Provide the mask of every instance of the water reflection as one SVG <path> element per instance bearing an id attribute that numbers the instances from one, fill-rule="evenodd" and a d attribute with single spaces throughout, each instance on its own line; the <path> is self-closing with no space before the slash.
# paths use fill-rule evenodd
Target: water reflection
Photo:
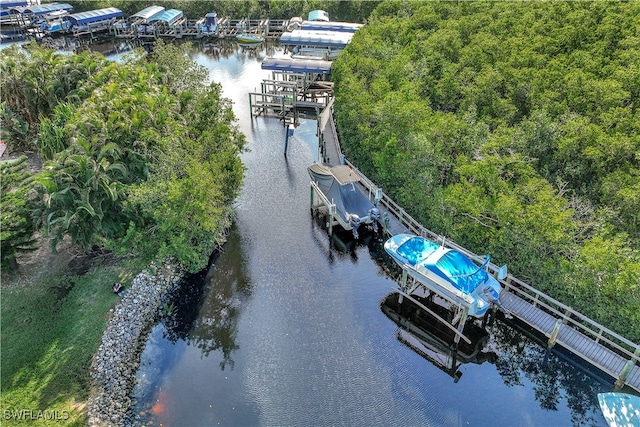
<path id="1" fill-rule="evenodd" d="M 464 330 L 464 335 L 469 338 L 470 342 L 463 340 L 456 344 L 454 340 L 456 334 L 433 316 L 420 308 L 410 300 L 400 300 L 401 295 L 394 292 L 386 297 L 381 304 L 381 308 L 387 317 L 398 325 L 397 339 L 403 343 L 454 379 L 457 383 L 463 374 L 460 369 L 463 364 L 471 363 L 480 364 L 486 362 L 495 363 L 497 356 L 493 351 L 485 351 L 484 348 L 490 338 L 488 332 L 474 323 L 468 323 Z M 452 320 L 453 313 L 442 306 L 422 297 L 420 302 L 439 316 L 448 321 Z"/>
<path id="2" fill-rule="evenodd" d="M 190 277 L 172 296 L 169 306 L 174 308 L 164 315 L 162 309 L 160 321 L 165 328 L 163 338 L 174 344 L 180 340 L 200 350 L 203 357 L 209 357 L 211 352 L 219 351 L 221 355 L 220 367 L 223 371 L 227 367 L 233 368 L 234 364 L 232 353 L 240 347 L 236 344 L 237 323 L 243 301 L 251 295 L 250 279 L 247 275 L 241 240 L 234 226 L 224 249 L 226 256 L 221 258 L 219 253 L 214 255 L 210 269 L 206 272 Z"/>
<path id="3" fill-rule="evenodd" d="M 234 354 L 240 347 L 237 340 L 238 324 L 242 309 L 247 299 L 251 297 L 251 282 L 247 272 L 242 239 L 234 225 L 223 250 L 224 254 L 218 252 L 212 256 L 212 264 L 208 270 L 187 278 L 159 310 L 157 323 L 152 330 L 141 358 L 141 365 L 136 376 L 136 383 L 132 395 L 137 404 L 131 415 L 134 425 L 173 424 L 171 416 L 181 404 L 174 394 L 176 383 L 171 381 L 171 375 L 175 375 L 174 370 L 180 370 L 179 361 L 193 357 L 217 362 L 220 371 L 233 370 L 235 365 Z"/>
<path id="4" fill-rule="evenodd" d="M 221 353 L 220 367 L 223 371 L 227 366 L 233 369 L 234 363 L 232 353 L 240 347 L 236 344 L 237 324 L 243 303 L 251 294 L 251 282 L 247 273 L 246 262 L 243 256 L 242 241 L 235 228 L 230 235 L 229 240 L 224 248 L 226 256 L 215 261 L 205 279 L 209 291 L 209 296 L 204 303 L 189 335 L 187 342 L 201 350 L 203 357 L 208 357 L 213 350 Z"/>
<path id="5" fill-rule="evenodd" d="M 580 360 L 575 360 L 559 346 L 550 352 L 532 335 L 528 335 L 521 324 L 497 322 L 490 330 L 491 338 L 491 347 L 501 355 L 496 362 L 496 369 L 506 385 L 510 387 L 520 387 L 531 383 L 536 400 L 542 409 L 549 411 L 558 411 L 565 400 L 570 412 L 573 425 L 580 426 L 601 424 L 602 420 L 596 394 L 611 387 L 609 381 L 603 373 L 599 377 L 594 367 L 584 365 Z"/>

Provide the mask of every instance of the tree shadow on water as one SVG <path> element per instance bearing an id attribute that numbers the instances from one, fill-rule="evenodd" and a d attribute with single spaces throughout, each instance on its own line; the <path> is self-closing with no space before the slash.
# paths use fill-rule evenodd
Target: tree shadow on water
<path id="1" fill-rule="evenodd" d="M 187 278 L 172 295 L 171 299 L 160 308 L 160 320 L 166 328 L 165 338 L 174 343 L 181 340 L 201 350 L 203 357 L 211 357 L 212 353 L 220 351 L 222 356 L 219 367 L 223 370 L 227 367 L 233 369 L 234 363 L 232 353 L 240 347 L 236 344 L 237 324 L 244 303 L 251 295 L 251 286 L 242 245 L 242 239 L 234 226 L 221 252 L 215 254 L 208 270 Z"/>
<path id="2" fill-rule="evenodd" d="M 499 356 L 495 364 L 497 370 L 506 385 L 514 387 L 524 385 L 525 379 L 531 383 L 536 398 L 541 408 L 550 411 L 557 411 L 563 399 L 571 413 L 572 422 L 574 426 L 599 425 L 600 411 L 596 394 L 605 391 L 610 391 L 611 386 L 606 379 L 578 360 L 573 360 L 564 349 L 558 347 L 549 352 L 533 335 L 526 334 L 525 330 L 498 321 L 490 330 L 491 345 Z"/>

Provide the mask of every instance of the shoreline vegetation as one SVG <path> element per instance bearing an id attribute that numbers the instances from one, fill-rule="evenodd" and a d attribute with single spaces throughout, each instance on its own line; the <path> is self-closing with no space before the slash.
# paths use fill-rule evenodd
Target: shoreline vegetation
<path id="1" fill-rule="evenodd" d="M 137 49 L 120 63 L 109 62 L 102 55 L 86 51 L 77 55 L 65 55 L 31 44 L 23 49 L 13 46 L 0 51 L 2 98 L 3 140 L 13 158 L 22 152 L 31 154 L 2 162 L 2 194 L 1 389 L 3 425 L 26 425 L 38 420 L 45 424 L 86 425 L 88 421 L 97 425 L 120 424 L 128 409 L 128 395 L 133 385 L 137 357 L 160 300 L 183 273 L 198 272 L 207 266 L 211 255 L 224 244 L 232 219 L 232 203 L 239 194 L 244 168 L 239 158 L 245 143 L 228 100 L 221 96 L 221 86 L 207 81 L 208 71 L 191 60 L 188 45 L 178 46 L 159 42 L 151 56 Z M 170 268 L 158 268 L 160 274 L 138 273 L 154 262 L 159 266 L 170 259 Z M 126 290 L 122 300 L 112 292 L 113 282 L 121 282 Z"/>
<path id="2" fill-rule="evenodd" d="M 498 265 L 507 264 L 511 274 L 635 343 L 640 342 L 640 74 L 640 40 L 637 33 L 640 2 L 410 2 L 388 1 L 381 3 L 332 65 L 336 123 L 346 157 L 425 227 L 476 253 L 489 253 Z"/>

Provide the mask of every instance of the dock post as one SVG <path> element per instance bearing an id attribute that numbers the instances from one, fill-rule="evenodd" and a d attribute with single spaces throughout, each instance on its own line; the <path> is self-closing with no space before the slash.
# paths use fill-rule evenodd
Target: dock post
<path id="1" fill-rule="evenodd" d="M 401 286 L 404 292 L 407 288 L 407 276 L 408 274 L 407 269 L 403 268 L 402 274 L 401 285 Z"/>
<path id="2" fill-rule="evenodd" d="M 614 387 L 614 391 L 618 391 L 622 389 L 632 369 L 635 364 L 633 360 L 632 358 L 632 360 L 628 360 L 625 364 L 618 378 L 616 379 Z"/>
<path id="3" fill-rule="evenodd" d="M 310 185 L 310 208 L 311 212 L 313 212 L 314 204 L 314 189 L 313 185 Z"/>
<path id="4" fill-rule="evenodd" d="M 634 353 L 632 358 L 626 362 L 620 374 L 616 380 L 614 387 L 614 391 L 618 391 L 622 389 L 631 371 L 635 365 L 637 358 L 640 357 L 640 347 L 638 347 Z"/>
<path id="5" fill-rule="evenodd" d="M 289 126 L 291 125 L 287 124 L 286 126 L 285 135 L 285 141 L 284 154 L 286 158 L 287 153 L 288 145 L 289 138 L 292 133 L 293 135 L 293 130 L 290 131 Z"/>
<path id="6" fill-rule="evenodd" d="M 327 207 L 329 208 L 329 213 L 328 218 L 329 222 L 328 225 L 329 231 L 329 235 L 332 236 L 333 234 L 333 224 L 334 216 L 336 212 L 336 206 L 335 204 L 331 204 Z"/>
<path id="7" fill-rule="evenodd" d="M 459 321 L 457 329 L 459 333 L 455 336 L 454 340 L 454 344 L 456 348 L 460 340 L 460 338 L 465 326 L 468 314 L 468 307 L 466 307 L 461 309 L 462 313 Z"/>
<path id="8" fill-rule="evenodd" d="M 555 345 L 555 344 L 557 340 L 557 336 L 561 327 L 563 323 L 562 319 L 557 319 L 553 330 L 547 344 L 549 350 L 550 349 Z"/>
<path id="9" fill-rule="evenodd" d="M 388 210 L 383 213 L 383 227 L 385 234 L 387 234 L 389 233 L 389 229 L 388 229 L 390 221 L 389 214 Z"/>

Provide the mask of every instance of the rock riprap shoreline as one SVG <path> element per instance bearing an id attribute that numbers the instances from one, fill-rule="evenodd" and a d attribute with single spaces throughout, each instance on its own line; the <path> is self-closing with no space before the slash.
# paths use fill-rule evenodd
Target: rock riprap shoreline
<path id="1" fill-rule="evenodd" d="M 171 291 L 173 287 L 178 285 L 184 276 L 184 272 L 176 262 L 170 260 L 159 267 L 152 265 L 133 279 L 131 286 L 127 289 L 120 302 L 113 310 L 113 314 L 103 335 L 102 342 L 94 358 L 91 369 L 91 390 L 88 402 L 89 426 L 121 426 L 127 424 L 131 402 L 130 393 L 135 383 L 135 377 L 140 361 L 139 357 L 148 332 L 153 324 L 156 313 L 163 302 L 163 297 Z"/>

